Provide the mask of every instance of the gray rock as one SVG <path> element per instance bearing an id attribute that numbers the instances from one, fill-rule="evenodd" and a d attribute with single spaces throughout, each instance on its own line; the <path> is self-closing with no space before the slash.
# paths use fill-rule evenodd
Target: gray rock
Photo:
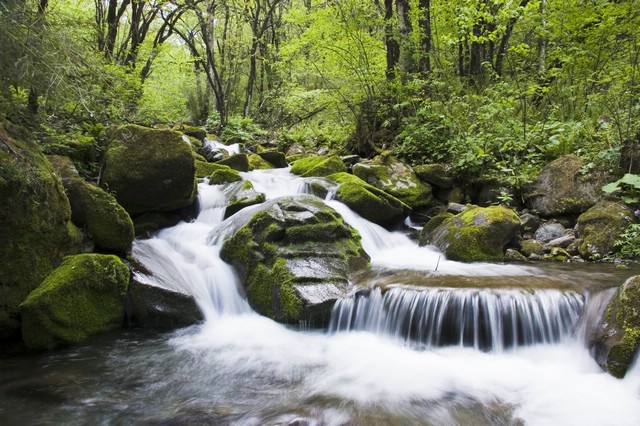
<path id="1" fill-rule="evenodd" d="M 141 282 L 135 278 L 129 287 L 130 315 L 130 320 L 145 328 L 149 328 L 169 330 L 189 326 L 202 321 L 204 317 L 192 296 L 157 286 Z"/>
<path id="2" fill-rule="evenodd" d="M 544 224 L 537 229 L 534 235 L 535 239 L 542 242 L 547 243 L 553 240 L 561 237 L 565 235 L 566 228 L 561 224 L 555 221 L 551 221 Z"/>

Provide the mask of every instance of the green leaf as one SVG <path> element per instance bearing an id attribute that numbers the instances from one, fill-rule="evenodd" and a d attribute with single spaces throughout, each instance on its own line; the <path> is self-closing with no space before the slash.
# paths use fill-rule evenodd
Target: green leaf
<path id="1" fill-rule="evenodd" d="M 618 186 L 618 182 L 612 182 L 602 187 L 602 191 L 608 194 L 610 194 L 619 190 L 620 190 L 620 187 Z"/>
<path id="2" fill-rule="evenodd" d="M 622 178 L 617 181 L 617 183 L 622 183 L 630 185 L 637 189 L 640 189 L 640 175 L 635 174 L 627 173 Z"/>

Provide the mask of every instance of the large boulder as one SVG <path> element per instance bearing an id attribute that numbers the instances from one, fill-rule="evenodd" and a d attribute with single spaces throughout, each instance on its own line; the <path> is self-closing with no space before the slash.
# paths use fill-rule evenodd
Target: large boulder
<path id="1" fill-rule="evenodd" d="M 630 278 L 617 290 L 608 304 L 601 323 L 599 332 L 592 344 L 596 359 L 601 366 L 615 377 L 623 378 L 632 362 L 640 344 L 640 276 L 635 276 Z"/>
<path id="2" fill-rule="evenodd" d="M 251 168 L 248 155 L 244 153 L 238 153 L 240 154 L 235 154 L 228 157 L 217 162 L 216 164 L 223 165 L 227 166 L 237 171 L 243 172 L 247 172 Z"/>
<path id="3" fill-rule="evenodd" d="M 505 248 L 518 234 L 520 226 L 519 218 L 513 210 L 500 206 L 481 207 L 473 206 L 452 217 L 446 218 L 428 235 L 422 235 L 421 244 L 431 244 L 440 249 L 448 259 L 467 262 L 472 261 L 503 261 Z"/>
<path id="4" fill-rule="evenodd" d="M 356 176 L 343 172 L 330 175 L 326 178 L 338 184 L 336 191 L 336 199 L 342 202 L 365 219 L 384 226 L 393 225 L 404 219 L 412 209 L 403 202 L 384 191 L 368 184 Z"/>
<path id="5" fill-rule="evenodd" d="M 290 170 L 292 174 L 298 175 L 304 177 L 322 177 L 337 173 L 347 172 L 347 167 L 339 156 L 313 156 L 300 159 L 294 162 Z"/>
<path id="6" fill-rule="evenodd" d="M 20 306 L 23 339 L 27 346 L 33 349 L 49 349 L 66 344 L 81 341 L 92 335 L 120 327 L 125 316 L 125 297 L 129 281 L 129 268 L 115 255 L 87 254 L 67 256 L 61 265 L 57 268 L 32 292 L 28 296 Z"/>
<path id="7" fill-rule="evenodd" d="M 169 130 L 157 130 L 134 125 L 126 125 L 112 130 L 104 164 L 103 177 L 103 184 L 126 210 L 132 216 L 151 211 L 171 211 L 190 206 L 195 200 L 197 193 L 194 159 L 189 144 L 184 141 L 179 133 Z"/>
<path id="8" fill-rule="evenodd" d="M 130 321 L 142 327 L 169 330 L 189 326 L 201 322 L 204 318 L 193 296 L 158 286 L 144 283 L 134 279 L 129 288 L 129 299 L 131 307 Z"/>
<path id="9" fill-rule="evenodd" d="M 11 135 L 6 127 L 0 122 L 0 209 L 0 340 L 18 336 L 20 330 L 19 305 L 61 261 L 64 255 L 73 252 L 74 236 L 78 232 L 70 222 L 71 210 L 60 179 L 54 174 L 50 164 L 35 143 L 26 135 L 17 135 L 18 131 L 13 129 Z"/>
<path id="10" fill-rule="evenodd" d="M 618 201 L 602 200 L 579 216 L 575 227 L 576 237 L 582 240 L 578 248 L 581 256 L 586 259 L 595 258 L 601 258 L 605 255 L 617 250 L 615 243 L 619 238 L 620 234 L 624 232 L 630 224 L 634 223 L 635 220 L 633 212 L 628 206 Z"/>
<path id="11" fill-rule="evenodd" d="M 262 203 L 265 201 L 265 195 L 255 190 L 252 183 L 246 180 L 242 180 L 242 181 L 229 184 L 225 187 L 224 192 L 228 202 L 224 215 L 225 219 L 231 216 L 246 207 Z"/>
<path id="12" fill-rule="evenodd" d="M 298 324 L 300 320 L 316 326 L 327 325 L 333 303 L 346 294 L 348 287 L 348 278 L 351 272 L 367 265 L 368 257 L 362 248 L 359 234 L 344 221 L 338 213 L 316 197 L 308 195 L 294 197 L 284 197 L 265 203 L 260 211 L 256 213 L 225 242 L 221 251 L 221 257 L 232 264 L 243 278 L 249 302 L 256 311 L 278 321 Z"/>
<path id="13" fill-rule="evenodd" d="M 110 252 L 123 253 L 129 252 L 134 236 L 134 225 L 128 213 L 119 205 L 114 197 L 98 187 L 81 179 L 75 170 L 71 161 L 67 157 L 51 156 L 49 159 L 57 174 L 62 177 L 62 182 L 70 202 L 72 214 L 71 218 L 73 223 L 87 231 L 96 247 Z"/>
<path id="14" fill-rule="evenodd" d="M 411 167 L 403 163 L 392 157 L 386 156 L 378 156 L 374 160 L 360 163 L 353 166 L 353 174 L 375 187 L 384 191 L 397 198 L 414 209 L 416 209 L 428 206 L 432 200 L 432 194 L 430 185 L 422 182 L 411 168 Z"/>
<path id="15" fill-rule="evenodd" d="M 536 211 L 542 216 L 547 217 L 566 215 L 577 215 L 585 211 L 596 203 L 600 197 L 601 192 L 599 186 L 594 182 L 584 177 L 581 172 L 583 165 L 582 161 L 575 155 L 566 155 L 555 160 L 548 165 L 540 172 L 527 196 L 527 206 Z"/>
<path id="16" fill-rule="evenodd" d="M 453 178 L 444 165 L 440 164 L 427 164 L 423 165 L 414 166 L 414 170 L 418 178 L 426 182 L 439 188 L 447 189 L 453 187 Z"/>
<path id="17" fill-rule="evenodd" d="M 268 162 L 273 168 L 284 168 L 288 167 L 288 162 L 287 164 L 286 158 L 284 154 L 278 151 L 274 151 L 264 151 L 257 154 L 264 160 Z"/>

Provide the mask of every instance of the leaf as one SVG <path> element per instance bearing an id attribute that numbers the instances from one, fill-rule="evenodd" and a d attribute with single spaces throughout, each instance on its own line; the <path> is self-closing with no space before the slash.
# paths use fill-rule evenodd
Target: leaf
<path id="1" fill-rule="evenodd" d="M 627 173 L 622 178 L 617 181 L 617 183 L 622 183 L 630 185 L 637 189 L 640 189 L 640 175 L 635 174 Z"/>
<path id="2" fill-rule="evenodd" d="M 619 190 L 620 190 L 620 187 L 618 186 L 618 182 L 612 182 L 602 187 L 602 191 L 608 194 L 610 194 Z"/>

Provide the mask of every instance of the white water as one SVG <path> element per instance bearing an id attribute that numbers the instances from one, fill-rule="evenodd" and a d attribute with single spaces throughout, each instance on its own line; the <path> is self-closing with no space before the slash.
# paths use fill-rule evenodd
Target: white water
<path id="1" fill-rule="evenodd" d="M 476 424 L 459 420 L 455 415 L 460 408 L 480 404 L 484 413 L 494 410 L 507 412 L 512 420 L 520 419 L 531 425 L 640 425 L 640 368 L 635 366 L 622 381 L 602 372 L 579 340 L 562 339 L 558 342 L 486 352 L 460 346 L 438 347 L 418 351 L 388 335 L 364 331 L 329 334 L 294 331 L 251 312 L 238 289 L 239 283 L 231 268 L 218 258 L 219 245 L 211 246 L 212 234 L 228 228 L 228 222 L 222 223 L 223 205 L 220 188 L 199 184 L 201 212 L 195 221 L 162 231 L 153 239 L 134 242 L 134 256 L 154 274 L 146 279 L 193 294 L 206 315 L 206 322 L 196 329 L 172 340 L 177 350 L 192 352 L 196 363 L 212 363 L 235 377 L 245 377 L 249 386 L 256 377 L 268 377 L 274 384 L 268 398 L 279 392 L 295 392 L 303 406 L 307 401 L 326 400 L 324 409 L 313 416 L 317 424 L 337 425 L 349 422 L 352 403 L 356 412 L 369 410 L 396 413 L 413 413 L 426 424 Z M 330 203 L 361 233 L 364 246 L 376 267 L 417 269 L 433 275 L 439 254 L 431 249 L 418 247 L 402 234 L 389 232 L 360 218 L 336 201 Z M 304 180 L 290 176 L 286 170 L 244 173 L 268 199 L 304 190 Z M 525 275 L 534 273 L 533 269 L 516 266 L 477 264 L 460 264 L 441 259 L 437 273 L 463 275 Z M 256 418 L 240 424 L 262 424 L 260 417 Z"/>

